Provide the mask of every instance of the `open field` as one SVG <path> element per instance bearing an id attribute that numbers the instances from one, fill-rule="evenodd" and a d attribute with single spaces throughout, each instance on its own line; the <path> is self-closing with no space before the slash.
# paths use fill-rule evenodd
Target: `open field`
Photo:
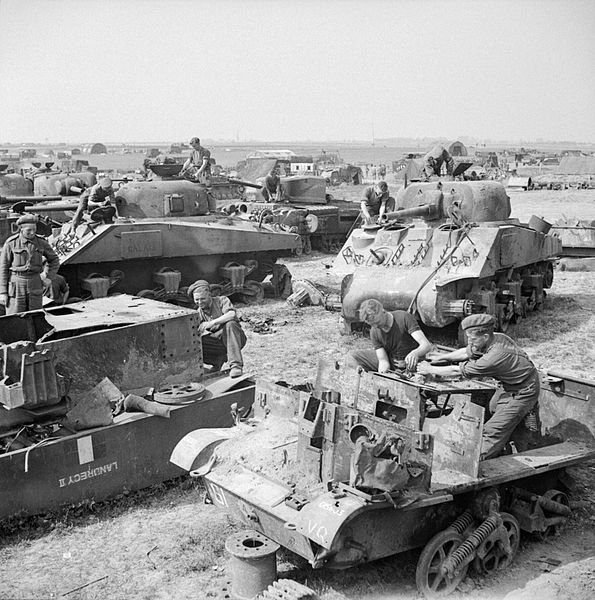
<path id="1" fill-rule="evenodd" d="M 84 599 L 154 598 L 175 600 L 185 598 L 222 598 L 227 576 L 223 542 L 238 527 L 213 506 L 204 504 L 204 490 L 200 484 L 186 478 L 139 493 L 124 494 L 109 503 L 70 509 L 56 515 L 46 515 L 0 529 L 0 599 L 51 599 L 70 592 L 67 598 Z M 522 598 L 554 598 L 546 594 L 556 589 L 557 598 L 591 599 L 595 585 L 592 575 L 595 564 L 595 465 L 587 464 L 572 470 L 578 485 L 573 499 L 581 501 L 565 531 L 546 543 L 523 538 L 519 555 L 510 569 L 484 579 L 468 578 L 453 599 L 500 599 L 550 569 L 547 582 Z M 293 308 L 282 302 L 267 300 L 262 306 L 240 308 L 249 342 L 245 350 L 246 370 L 273 381 L 283 379 L 295 383 L 313 379 L 319 358 L 339 358 L 350 349 L 364 347 L 370 342 L 360 336 L 341 336 L 338 327 L 339 315 L 317 307 Z M 595 273 L 557 272 L 544 311 L 530 315 L 510 331 L 540 367 L 566 371 L 579 376 L 592 378 L 595 361 Z M 288 553 L 280 553 L 279 576 L 293 577 L 318 590 L 324 600 L 344 598 L 369 600 L 418 598 L 414 582 L 416 552 L 344 572 L 312 571 L 302 562 Z M 595 219 L 595 191 L 554 191 L 512 193 L 513 215 L 525 221 L 533 213 L 553 220 L 563 214 Z M 337 292 L 340 280 L 325 266 L 333 261 L 330 255 L 317 254 L 285 261 L 296 279 L 305 278 Z M 270 327 L 270 333 L 255 333 L 266 318 Z M 563 570 L 555 569 L 543 559 L 560 560 Z M 350 188 L 354 201 L 359 190 Z"/>

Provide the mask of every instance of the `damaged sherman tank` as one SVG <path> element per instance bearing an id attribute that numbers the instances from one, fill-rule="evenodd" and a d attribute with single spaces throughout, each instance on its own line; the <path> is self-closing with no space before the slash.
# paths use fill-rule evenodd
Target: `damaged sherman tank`
<path id="1" fill-rule="evenodd" d="M 530 310 L 539 308 L 543 302 L 544 292 L 553 283 L 553 266 L 562 249 L 559 237 L 547 233 L 550 224 L 534 216 L 526 225 L 511 217 L 510 201 L 502 184 L 492 181 L 444 182 L 412 184 L 397 193 L 397 210 L 387 215 L 387 222 L 355 230 L 334 261 L 334 269 L 345 276 L 342 282 L 342 314 L 347 327 L 358 321 L 358 310 L 362 301 L 369 298 L 379 299 L 387 310 L 407 309 L 427 326 L 440 327 L 459 321 L 469 314 L 483 312 L 495 315 L 500 331 Z"/>
<path id="2" fill-rule="evenodd" d="M 232 514 L 255 535 L 267 537 L 309 561 L 313 568 L 345 569 L 421 547 L 415 575 L 418 591 L 428 598 L 441 597 L 455 590 L 471 567 L 481 576 L 512 565 L 523 533 L 543 538 L 557 531 L 571 515 L 565 467 L 589 461 L 595 454 L 593 390 L 595 383 L 552 372 L 541 374 L 542 423 L 530 447 L 517 453 L 479 461 L 485 408 L 499 391 L 493 381 L 431 378 L 419 375 L 358 373 L 330 361 L 320 364 L 316 382 L 294 386 L 257 381 L 254 408 L 256 418 L 231 429 L 194 431 L 184 437 L 172 452 L 171 462 L 204 479 L 209 497 L 216 506 Z"/>
<path id="3" fill-rule="evenodd" d="M 326 181 L 324 177 L 304 176 L 281 177 L 282 198 L 277 202 L 266 202 L 261 194 L 257 194 L 249 201 L 235 203 L 234 208 L 257 219 L 262 216 L 276 228 L 295 232 L 301 236 L 302 245 L 298 252 L 308 254 L 314 249 L 335 253 L 345 241 L 360 214 L 359 203 L 336 199 L 326 193 Z"/>
<path id="4" fill-rule="evenodd" d="M 17 515 L 29 515 L 56 509 L 65 504 L 98 501 L 126 490 L 136 490 L 180 476 L 184 472 L 167 461 L 179 438 L 200 424 L 206 427 L 224 427 L 233 425 L 233 411 L 244 412 L 250 409 L 254 395 L 254 384 L 246 377 L 231 380 L 224 372 L 205 375 L 196 311 L 155 301 L 123 295 L 72 304 L 0 318 L 0 482 L 0 520 Z"/>
<path id="5" fill-rule="evenodd" d="M 298 235 L 276 230 L 262 221 L 253 221 L 210 212 L 211 192 L 207 186 L 180 179 L 127 182 L 116 191 L 115 206 L 100 207 L 91 212 L 88 219 L 73 230 L 70 222 L 55 230 L 49 240 L 60 259 L 60 273 L 67 279 L 73 296 L 96 298 L 106 296 L 108 292 L 136 294 L 141 296 L 182 303 L 189 301 L 182 288 L 198 278 L 205 278 L 215 286 L 213 293 L 227 295 L 237 293 L 247 302 L 260 301 L 264 295 L 262 281 L 268 275 L 275 272 L 277 258 L 292 253 L 301 243 Z"/>

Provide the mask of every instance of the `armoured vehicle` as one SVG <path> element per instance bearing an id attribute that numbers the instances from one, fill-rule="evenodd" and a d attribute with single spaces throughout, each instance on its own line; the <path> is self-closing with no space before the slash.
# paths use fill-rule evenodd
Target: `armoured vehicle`
<path id="1" fill-rule="evenodd" d="M 563 468 L 595 457 L 595 410 L 593 402 L 594 383 L 551 372 L 542 374 L 542 436 L 536 435 L 530 449 L 484 461 L 479 460 L 485 406 L 499 391 L 492 382 L 433 378 L 396 372 L 382 375 L 341 369 L 337 363 L 321 363 L 315 384 L 295 386 L 257 382 L 254 406 L 256 419 L 231 430 L 207 430 L 191 432 L 175 447 L 170 460 L 195 476 L 203 476 L 210 500 L 252 529 L 308 560 L 314 568 L 344 569 L 417 548 L 422 548 L 416 571 L 416 586 L 427 597 L 443 596 L 454 590 L 472 566 L 481 575 L 509 566 L 519 548 L 521 532 L 544 537 L 561 528 L 571 512 Z"/>
<path id="2" fill-rule="evenodd" d="M 562 256 L 577 258 L 595 256 L 595 220 L 581 219 L 574 217 L 564 217 L 557 220 L 552 227 L 552 232 L 558 235 L 562 244 Z"/>
<path id="3" fill-rule="evenodd" d="M 149 163 L 146 165 L 149 172 L 149 179 L 153 184 L 136 188 L 127 184 L 122 191 L 126 198 L 140 194 L 144 196 L 153 195 L 160 199 L 163 194 L 177 193 L 178 188 L 180 193 L 189 188 L 186 184 L 191 183 L 194 187 L 196 194 L 205 198 L 211 210 L 215 210 L 219 204 L 234 200 L 240 201 L 245 199 L 246 186 L 261 189 L 261 186 L 247 181 L 231 178 L 221 175 L 211 175 L 200 182 L 193 181 L 179 176 L 182 164 L 171 162 L 160 164 Z"/>
<path id="4" fill-rule="evenodd" d="M 91 213 L 90 219 L 73 230 L 70 222 L 63 225 L 49 239 L 60 259 L 60 272 L 68 281 L 72 297 L 105 297 L 109 291 L 127 293 L 182 303 L 189 301 L 182 288 L 198 278 L 203 278 L 218 286 L 214 293 L 227 295 L 239 293 L 244 301 L 260 301 L 264 295 L 262 282 L 264 278 L 275 270 L 274 263 L 278 257 L 289 254 L 301 243 L 298 235 L 275 230 L 263 222 L 209 213 L 210 192 L 206 186 L 179 179 L 174 180 L 136 181 L 124 184 L 116 191 L 115 206 L 100 207 Z"/>
<path id="5" fill-rule="evenodd" d="M 397 210 L 387 215 L 387 222 L 354 230 L 334 261 L 334 270 L 345 275 L 342 284 L 342 314 L 348 327 L 358 320 L 358 310 L 363 299 L 374 298 L 380 300 L 387 310 L 403 309 L 412 312 L 427 326 L 442 327 L 460 320 L 470 313 L 483 312 L 495 315 L 500 329 L 505 330 L 510 322 L 523 316 L 527 311 L 539 308 L 544 298 L 544 290 L 552 286 L 554 262 L 563 250 L 559 238 L 546 232 L 550 225 L 534 216 L 527 225 L 510 218 L 510 201 L 503 186 L 495 181 L 442 182 L 433 183 L 415 183 L 399 191 L 396 198 Z"/>
<path id="6" fill-rule="evenodd" d="M 135 490 L 179 476 L 184 472 L 167 461 L 180 436 L 197 427 L 224 427 L 233 424 L 232 407 L 241 413 L 250 407 L 254 397 L 254 384 L 246 378 L 231 380 L 225 372 L 204 376 L 200 338 L 197 334 L 196 311 L 137 297 L 120 295 L 0 318 L 1 379 L 0 384 L 0 518 L 46 512 L 62 505 L 102 499 L 126 490 Z"/>
<path id="7" fill-rule="evenodd" d="M 282 199 L 278 202 L 265 202 L 261 194 L 256 194 L 253 200 L 233 205 L 234 209 L 257 218 L 264 214 L 265 221 L 273 224 L 277 228 L 296 232 L 300 234 L 302 241 L 301 251 L 305 254 L 309 254 L 313 248 L 329 252 L 337 252 L 349 234 L 360 214 L 360 208 L 358 203 L 335 199 L 326 193 L 326 181 L 324 177 L 305 176 L 281 177 Z"/>

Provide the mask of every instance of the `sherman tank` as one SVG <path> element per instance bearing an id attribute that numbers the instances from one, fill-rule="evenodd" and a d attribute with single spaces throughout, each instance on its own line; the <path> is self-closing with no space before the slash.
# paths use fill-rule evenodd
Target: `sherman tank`
<path id="1" fill-rule="evenodd" d="M 214 294 L 241 294 L 241 299 L 247 302 L 260 301 L 264 296 L 262 280 L 276 269 L 275 262 L 278 257 L 291 254 L 301 243 L 298 235 L 275 230 L 261 220 L 255 221 L 209 212 L 210 191 L 207 186 L 184 180 L 164 180 L 126 182 L 116 192 L 115 205 L 96 208 L 83 223 L 73 230 L 71 222 L 55 229 L 49 240 L 60 259 L 60 272 L 68 281 L 72 296 L 99 298 L 111 293 L 126 293 L 181 303 L 189 301 L 182 287 L 201 277 L 215 285 Z M 44 208 L 51 211 L 66 205 L 58 203 Z M 27 211 L 34 212 L 37 207 L 28 207 Z"/>
<path id="2" fill-rule="evenodd" d="M 282 200 L 278 202 L 265 202 L 261 194 L 256 194 L 253 200 L 239 203 L 233 206 L 240 212 L 258 218 L 263 214 L 266 221 L 271 223 L 277 228 L 296 232 L 301 236 L 302 242 L 301 252 L 308 255 L 313 248 L 327 252 L 337 252 L 349 234 L 360 213 L 359 203 L 337 200 L 326 193 L 326 181 L 325 177 L 303 176 L 281 177 Z"/>
<path id="3" fill-rule="evenodd" d="M 567 493 L 573 488 L 564 467 L 589 461 L 595 454 L 593 390 L 595 383 L 556 372 L 542 372 L 540 402 L 542 419 L 519 452 L 479 461 L 485 408 L 499 391 L 496 382 L 433 377 L 394 372 L 389 374 L 361 373 L 329 360 L 320 364 L 316 381 L 294 386 L 257 380 L 253 420 L 230 429 L 192 431 L 173 450 L 170 461 L 197 477 L 202 476 L 211 501 L 247 527 L 246 537 L 259 536 L 253 547 L 268 538 L 309 561 L 313 568 L 347 569 L 420 547 L 415 579 L 419 592 L 428 598 L 442 597 L 455 590 L 472 568 L 480 577 L 512 565 L 523 534 L 543 539 L 557 532 L 572 513 Z"/>
<path id="4" fill-rule="evenodd" d="M 387 215 L 388 221 L 355 229 L 334 261 L 334 269 L 344 275 L 341 292 L 342 314 L 348 327 L 359 321 L 358 308 L 364 299 L 377 298 L 388 310 L 407 309 L 426 325 L 440 328 L 461 320 L 469 314 L 483 312 L 495 315 L 500 330 L 505 330 L 510 322 L 541 306 L 545 290 L 553 284 L 553 264 L 562 251 L 560 238 L 547 233 L 550 225 L 537 217 L 532 217 L 527 225 L 509 217 L 511 210 L 509 197 L 501 184 L 493 181 L 463 182 L 415 183 L 399 191 L 396 200 L 397 210 Z"/>

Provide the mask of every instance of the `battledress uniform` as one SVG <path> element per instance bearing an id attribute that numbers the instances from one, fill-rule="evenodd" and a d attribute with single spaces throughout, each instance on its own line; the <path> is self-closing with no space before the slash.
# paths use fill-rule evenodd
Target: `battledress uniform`
<path id="1" fill-rule="evenodd" d="M 48 261 L 48 275 L 50 279 L 57 273 L 59 266 L 59 258 L 46 240 L 42 237 L 37 235 L 31 240 L 27 240 L 20 232 L 7 239 L 0 255 L 0 294 L 8 294 L 8 304 L 6 308 L 6 314 L 13 314 L 42 308 L 43 285 L 40 275 L 43 269 L 43 257 Z"/>
<path id="2" fill-rule="evenodd" d="M 492 377 L 501 383 L 505 391 L 509 393 L 500 397 L 491 418 L 484 425 L 482 448 L 482 459 L 492 458 L 500 454 L 516 428 L 537 404 L 540 390 L 540 381 L 538 371 L 525 352 L 509 337 L 500 333 L 495 333 L 493 341 L 481 354 L 474 353 L 469 346 L 466 351 L 471 359 L 458 365 L 462 375 L 467 378 L 480 377 Z"/>
<path id="3" fill-rule="evenodd" d="M 238 320 L 235 319 L 219 326 L 217 330 L 202 336 L 203 356 L 204 362 L 213 366 L 218 371 L 227 358 L 231 368 L 243 368 L 243 360 L 241 350 L 245 346 L 247 339 Z M 199 315 L 200 323 L 213 320 L 234 309 L 230 299 L 224 296 L 212 296 L 209 310 L 198 307 L 196 309 Z"/>

